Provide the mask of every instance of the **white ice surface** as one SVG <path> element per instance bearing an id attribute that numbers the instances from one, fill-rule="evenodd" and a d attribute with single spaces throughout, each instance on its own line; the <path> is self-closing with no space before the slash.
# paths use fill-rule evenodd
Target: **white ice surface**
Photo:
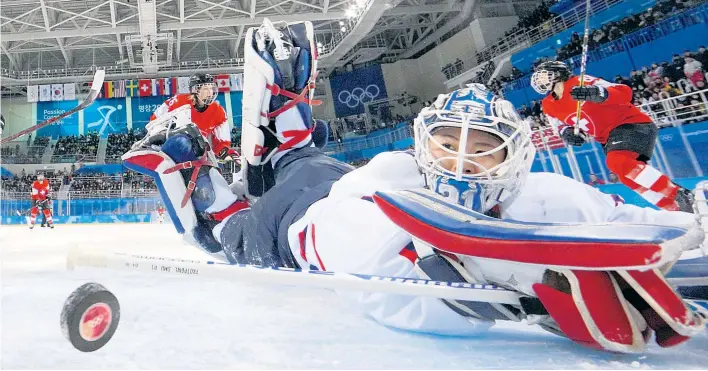
<path id="1" fill-rule="evenodd" d="M 664 349 L 652 344 L 644 355 L 619 355 L 590 350 L 525 324 L 503 324 L 479 338 L 449 338 L 400 332 L 383 327 L 352 310 L 332 292 L 288 287 L 243 285 L 192 277 L 178 277 L 84 268 L 74 271 L 65 271 L 65 254 L 72 245 L 115 251 L 138 252 L 169 256 L 205 258 L 197 250 L 182 244 L 171 225 L 101 225 L 67 226 L 61 225 L 54 229 L 0 226 L 2 280 L 0 364 L 1 368 L 84 369 L 225 369 L 331 369 L 373 368 L 396 369 L 486 368 L 569 369 L 669 369 L 706 368 L 708 364 L 708 334 L 703 334 L 676 348 Z M 117 296 L 121 305 L 121 320 L 115 335 L 105 347 L 93 353 L 82 353 L 72 347 L 60 332 L 59 317 L 63 302 L 75 288 L 89 281 L 101 283 Z"/>

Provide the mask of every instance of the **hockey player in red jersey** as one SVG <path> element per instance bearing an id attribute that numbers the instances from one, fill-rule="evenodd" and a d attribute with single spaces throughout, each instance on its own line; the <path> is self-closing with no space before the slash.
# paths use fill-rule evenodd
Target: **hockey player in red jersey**
<path id="1" fill-rule="evenodd" d="M 189 84 L 190 94 L 178 94 L 168 100 L 158 107 L 151 117 L 152 121 L 163 115 L 185 105 L 191 105 L 191 119 L 200 130 L 203 136 L 209 140 L 214 153 L 219 159 L 227 161 L 235 160 L 238 154 L 230 148 L 231 144 L 231 127 L 228 122 L 225 111 L 216 100 L 218 92 L 213 76 L 209 74 L 195 74 L 190 77 Z"/>
<path id="2" fill-rule="evenodd" d="M 54 228 L 51 212 L 49 206 L 51 195 L 49 182 L 41 173 L 37 175 L 37 180 L 32 183 L 31 192 L 32 205 L 30 217 L 30 229 L 34 228 L 37 216 L 39 212 L 39 208 L 41 208 L 44 215 L 50 228 Z"/>
<path id="3" fill-rule="evenodd" d="M 542 109 L 551 122 L 555 122 L 561 136 L 566 144 L 580 146 L 585 142 L 588 135 L 603 145 L 609 170 L 616 174 L 621 182 L 639 194 L 649 202 L 664 210 L 693 212 L 692 204 L 693 196 L 691 192 L 674 183 L 664 174 L 647 164 L 653 152 L 658 130 L 650 118 L 631 103 L 632 89 L 626 85 L 610 83 L 604 80 L 585 75 L 583 86 L 580 86 L 580 77 L 572 75 L 570 69 L 562 62 L 553 61 L 543 63 L 537 67 L 531 78 L 531 85 L 538 93 L 547 95 L 542 102 Z M 581 101 L 581 117 L 577 118 L 577 103 Z M 576 135 L 575 126 L 579 129 Z"/>
<path id="4" fill-rule="evenodd" d="M 157 217 L 158 222 L 161 224 L 164 222 L 164 214 L 165 210 L 163 206 L 160 204 L 159 204 L 156 210 L 158 216 Z"/>

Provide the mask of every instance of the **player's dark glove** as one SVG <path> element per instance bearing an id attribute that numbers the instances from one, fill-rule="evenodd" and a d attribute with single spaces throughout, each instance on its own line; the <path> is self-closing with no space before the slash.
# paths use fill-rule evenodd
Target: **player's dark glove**
<path id="1" fill-rule="evenodd" d="M 573 128 L 567 127 L 561 131 L 560 135 L 563 140 L 567 145 L 576 146 L 581 146 L 587 141 L 586 135 L 582 132 L 576 135 Z"/>
<path id="2" fill-rule="evenodd" d="M 234 150 L 230 148 L 224 148 L 218 153 L 217 157 L 225 162 L 232 162 L 232 161 L 237 163 L 239 162 L 240 154 Z"/>
<path id="3" fill-rule="evenodd" d="M 573 100 L 578 101 L 587 101 L 597 103 L 601 103 L 607 100 L 608 96 L 608 93 L 606 89 L 600 86 L 577 86 L 572 88 L 570 94 Z"/>

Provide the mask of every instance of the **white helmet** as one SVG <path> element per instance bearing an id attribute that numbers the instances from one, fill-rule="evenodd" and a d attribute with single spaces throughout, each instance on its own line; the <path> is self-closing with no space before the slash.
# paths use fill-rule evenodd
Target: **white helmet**
<path id="1" fill-rule="evenodd" d="M 423 109 L 414 122 L 415 140 L 415 153 L 418 164 L 425 176 L 428 188 L 458 204 L 479 212 L 486 212 L 518 193 L 531 167 L 535 154 L 535 148 L 531 142 L 530 127 L 520 117 L 511 103 L 498 98 L 482 84 L 469 84 L 467 88 L 460 89 L 448 94 L 440 94 L 432 106 Z M 478 153 L 466 153 L 469 129 L 488 133 L 499 139 L 502 143 L 494 148 Z M 436 131 L 446 127 L 460 128 L 458 149 L 454 150 L 447 148 L 433 137 Z M 483 164 L 488 157 L 500 151 L 504 151 L 504 159 L 499 163 L 487 168 Z M 431 144 L 434 144 L 437 152 L 444 151 L 445 155 L 436 157 L 431 150 Z M 453 169 L 449 169 L 443 166 L 445 162 L 454 164 Z M 469 173 L 470 165 L 477 171 L 473 173 Z"/>

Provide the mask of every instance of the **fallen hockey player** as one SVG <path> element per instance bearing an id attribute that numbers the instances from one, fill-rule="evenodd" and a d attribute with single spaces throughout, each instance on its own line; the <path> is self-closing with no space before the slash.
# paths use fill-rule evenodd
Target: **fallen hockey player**
<path id="1" fill-rule="evenodd" d="M 439 334 L 468 335 L 486 331 L 497 321 L 525 321 L 586 346 L 616 352 L 641 352 L 652 337 L 664 348 L 682 343 L 704 330 L 704 319 L 689 309 L 663 277 L 684 251 L 698 248 L 705 234 L 693 214 L 616 204 L 612 197 L 572 179 L 552 173 L 529 173 L 535 153 L 528 128 L 508 101 L 501 100 L 479 83 L 441 96 L 415 118 L 415 152 L 382 152 L 359 170 L 327 156 L 321 151 L 324 125 L 315 125 L 310 110 L 317 67 L 312 25 L 306 22 L 275 26 L 266 20 L 261 27 L 250 29 L 246 35 L 242 143 L 242 182 L 227 184 L 209 154 L 207 143 L 187 117 L 150 124 L 147 136 L 122 157 L 127 168 L 154 177 L 177 232 L 207 253 L 230 262 L 275 267 L 287 267 L 449 281 L 491 283 L 534 298 L 535 307 L 370 293 L 340 293 L 382 325 L 406 330 Z"/>

